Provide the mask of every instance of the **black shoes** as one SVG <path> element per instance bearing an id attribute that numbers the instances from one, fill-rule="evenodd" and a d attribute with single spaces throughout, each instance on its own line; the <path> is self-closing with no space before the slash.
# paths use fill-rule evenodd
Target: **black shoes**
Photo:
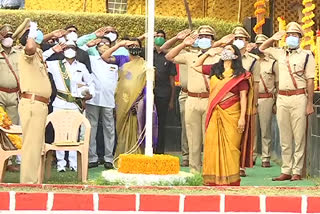
<path id="1" fill-rule="evenodd" d="M 104 165 L 105 169 L 108 169 L 106 170 L 110 169 L 114 169 L 113 164 L 109 162 L 105 162 Z"/>
<path id="2" fill-rule="evenodd" d="M 92 162 L 88 164 L 88 168 L 91 168 L 98 167 L 99 163 L 98 165 L 98 162 Z"/>

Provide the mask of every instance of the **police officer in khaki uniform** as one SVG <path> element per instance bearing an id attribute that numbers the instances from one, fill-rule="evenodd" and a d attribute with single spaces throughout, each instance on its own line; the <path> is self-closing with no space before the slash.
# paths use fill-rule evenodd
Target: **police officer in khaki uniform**
<path id="1" fill-rule="evenodd" d="M 11 25 L 5 24 L 0 29 L 0 33 L 3 38 L 1 41 L 0 52 L 0 106 L 4 108 L 4 109 L 8 114 L 14 125 L 19 123 L 18 106 L 18 100 L 19 82 L 18 78 L 19 74 L 18 69 L 19 49 L 13 47 L 13 37 L 12 39 L 13 30 Z"/>
<path id="2" fill-rule="evenodd" d="M 189 165 L 189 149 L 187 137 L 186 132 L 185 113 L 185 103 L 187 99 L 188 95 L 187 85 L 188 81 L 188 77 L 187 73 L 188 67 L 184 64 L 180 64 L 179 67 L 179 71 L 180 75 L 179 75 L 181 87 L 181 89 L 178 100 L 179 100 L 180 113 L 181 123 L 181 143 L 182 161 L 183 159 L 182 166 L 184 167 L 188 167 Z"/>
<path id="3" fill-rule="evenodd" d="M 257 50 L 257 55 L 260 57 L 260 76 L 259 91 L 258 106 L 256 120 L 255 140 L 254 147 L 254 154 L 253 159 L 255 162 L 257 155 L 257 133 L 259 129 L 261 132 L 262 156 L 261 155 L 262 162 L 261 167 L 270 167 L 271 147 L 272 138 L 271 133 L 271 128 L 272 116 L 273 112 L 275 113 L 276 96 L 278 85 L 278 74 L 279 76 L 278 62 L 266 55 L 258 51 L 261 44 L 269 38 L 262 34 L 256 35 L 255 41 L 257 48 L 253 50 Z"/>
<path id="4" fill-rule="evenodd" d="M 0 105 L 8 114 L 14 125 L 15 124 L 19 124 L 18 105 L 19 80 L 18 64 L 18 60 L 20 52 L 19 48 L 13 47 L 13 40 L 12 36 L 13 34 L 13 30 L 12 26 L 8 24 L 4 24 L 0 29 L 1 44 L 0 49 Z M 19 171 L 19 167 L 8 163 L 7 170 L 10 171 Z"/>
<path id="5" fill-rule="evenodd" d="M 20 180 L 21 183 L 38 183 L 38 175 L 40 163 L 41 153 L 44 141 L 45 127 L 48 109 L 49 98 L 51 94 L 51 87 L 46 66 L 43 60 L 42 52 L 39 48 L 39 44 L 41 43 L 41 33 L 37 28 L 37 24 L 33 22 L 25 21 L 22 26 L 19 27 L 15 33 L 17 38 L 20 38 L 20 43 L 25 46 L 24 50 L 20 57 L 19 62 L 21 97 L 19 105 L 19 113 L 21 121 L 23 136 L 22 156 Z M 28 26 L 30 26 L 30 30 L 26 30 Z"/>
<path id="6" fill-rule="evenodd" d="M 291 181 L 301 180 L 301 175 L 304 163 L 306 140 L 306 130 L 307 116 L 314 112 L 313 105 L 314 82 L 315 68 L 315 61 L 314 57 L 310 51 L 300 49 L 300 41 L 304 34 L 300 25 L 295 22 L 290 22 L 286 28 L 286 32 L 278 32 L 260 46 L 260 51 L 270 55 L 279 61 L 279 89 L 277 101 L 277 117 L 279 128 L 282 153 L 282 161 L 281 176 L 272 179 L 275 181 L 292 180 Z M 270 48 L 274 42 L 280 40 L 286 33 L 286 47 L 282 48 Z"/>
<path id="7" fill-rule="evenodd" d="M 212 47 L 215 35 L 215 32 L 213 28 L 209 26 L 200 26 L 197 31 L 198 37 L 198 45 L 201 50 L 197 53 L 191 52 L 179 53 L 185 48 L 194 44 L 196 38 L 189 37 L 185 38 L 183 42 L 171 50 L 166 56 L 167 59 L 177 64 L 182 64 L 187 65 L 188 85 L 187 83 L 188 96 L 185 105 L 185 114 L 186 130 L 189 149 L 189 164 L 191 172 L 200 172 L 201 168 L 201 154 L 204 137 L 205 127 L 205 123 L 209 93 L 209 82 L 208 77 L 195 71 L 192 67 L 198 57 Z M 208 64 L 213 64 L 221 58 L 215 56 L 214 58 L 210 58 L 205 62 Z"/>
<path id="8" fill-rule="evenodd" d="M 237 27 L 233 30 L 232 34 L 233 33 L 235 37 L 233 44 L 239 48 L 242 56 L 242 63 L 244 68 L 248 71 L 252 73 L 253 91 L 253 102 L 255 106 L 254 106 L 251 119 L 254 120 L 254 114 L 256 114 L 256 106 L 258 98 L 259 86 L 260 76 L 260 72 L 259 57 L 255 55 L 250 53 L 247 51 L 247 47 L 249 43 L 250 37 L 249 33 L 242 27 Z M 253 131 L 249 132 L 249 133 L 247 145 L 249 145 L 245 147 L 249 147 L 249 151 L 246 151 L 241 157 L 241 163 L 240 176 L 244 177 L 246 176 L 245 169 L 245 165 L 247 165 L 245 159 L 249 159 L 249 162 L 253 162 L 253 155 L 254 133 Z M 248 155 L 248 153 L 250 157 L 245 158 L 243 157 Z M 250 131 L 254 129 L 254 127 L 250 127 Z M 248 123 L 252 124 L 251 122 Z"/>

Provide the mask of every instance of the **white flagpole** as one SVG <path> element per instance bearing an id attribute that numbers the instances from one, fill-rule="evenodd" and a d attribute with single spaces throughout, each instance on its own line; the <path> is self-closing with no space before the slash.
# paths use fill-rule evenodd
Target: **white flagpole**
<path id="1" fill-rule="evenodd" d="M 149 156 L 153 156 L 153 150 L 152 146 L 153 140 L 152 134 L 153 124 L 152 125 L 153 110 L 154 96 L 153 92 L 154 74 L 153 62 L 154 54 L 154 36 L 155 10 L 155 0 L 146 0 L 146 25 L 145 29 L 147 30 L 148 34 L 146 50 L 147 72 L 146 77 L 147 81 L 146 86 L 147 88 L 146 97 L 146 138 L 145 155 Z"/>

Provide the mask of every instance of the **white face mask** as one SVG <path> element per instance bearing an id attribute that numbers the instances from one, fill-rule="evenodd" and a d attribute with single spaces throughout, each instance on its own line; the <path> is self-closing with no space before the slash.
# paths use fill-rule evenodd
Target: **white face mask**
<path id="1" fill-rule="evenodd" d="M 66 35 L 66 40 L 70 40 L 76 42 L 78 38 L 78 37 L 77 33 L 73 32 L 70 33 Z"/>
<path id="2" fill-rule="evenodd" d="M 76 51 L 72 49 L 66 49 L 64 52 L 64 56 L 69 59 L 75 58 L 76 54 Z"/>
<path id="3" fill-rule="evenodd" d="M 109 38 L 111 42 L 112 42 L 116 41 L 117 37 L 117 34 L 112 32 L 109 33 L 105 35 L 105 36 Z"/>
<path id="4" fill-rule="evenodd" d="M 13 39 L 9 37 L 6 38 L 2 40 L 2 45 L 7 48 L 8 48 L 12 47 L 13 43 Z"/>
<path id="5" fill-rule="evenodd" d="M 240 50 L 244 48 L 245 46 L 245 44 L 243 40 L 238 40 L 240 39 L 236 40 L 233 42 L 233 46 L 234 45 Z"/>
<path id="6" fill-rule="evenodd" d="M 229 60 L 233 60 L 237 58 L 237 57 L 232 51 L 228 49 L 224 49 L 221 53 L 221 60 L 225 61 Z"/>
<path id="7" fill-rule="evenodd" d="M 59 43 L 65 43 L 66 41 L 67 40 L 63 37 L 62 37 L 58 39 Z"/>

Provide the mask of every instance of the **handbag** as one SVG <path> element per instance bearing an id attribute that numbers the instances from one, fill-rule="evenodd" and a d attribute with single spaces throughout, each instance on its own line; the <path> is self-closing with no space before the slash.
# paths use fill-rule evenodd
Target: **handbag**
<path id="1" fill-rule="evenodd" d="M 13 144 L 9 138 L 6 134 L 6 133 L 1 130 L 0 131 L 0 140 L 1 148 L 6 151 L 17 150 L 17 149 L 14 144 Z"/>

